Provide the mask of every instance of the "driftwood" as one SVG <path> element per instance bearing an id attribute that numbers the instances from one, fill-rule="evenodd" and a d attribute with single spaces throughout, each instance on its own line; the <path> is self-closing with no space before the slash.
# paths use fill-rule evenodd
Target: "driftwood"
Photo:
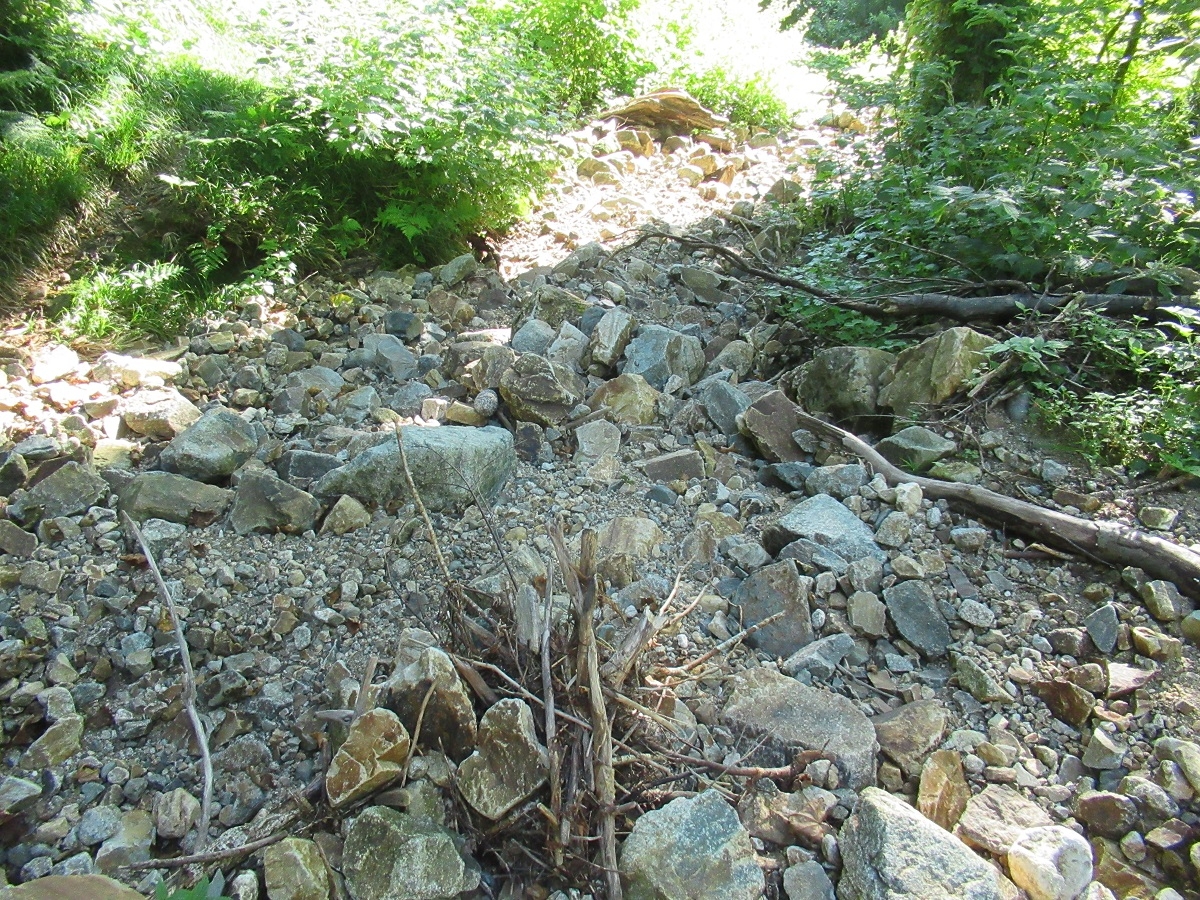
<path id="1" fill-rule="evenodd" d="M 1079 302 L 1084 307 L 1112 315 L 1126 315 L 1149 312 L 1161 306 L 1182 305 L 1184 298 L 1177 297 L 1166 299 L 1150 296 L 1083 293 L 1041 294 L 1017 291 L 999 295 L 974 297 L 945 293 L 903 293 L 867 299 L 852 298 L 836 294 L 756 264 L 731 248 L 701 239 L 659 231 L 643 231 L 639 238 L 620 250 L 627 251 L 647 240 L 658 239 L 674 241 L 684 247 L 706 250 L 726 259 L 748 274 L 802 292 L 834 306 L 874 317 L 946 317 L 962 322 L 1006 322 L 1026 310 L 1044 312 L 1062 308 L 1071 302 Z M 1010 282 L 992 283 L 991 287 L 1016 285 Z"/>
<path id="2" fill-rule="evenodd" d="M 948 482 L 910 474 L 893 465 L 868 444 L 851 433 L 797 410 L 796 415 L 804 428 L 838 442 L 847 450 L 866 461 L 892 485 L 905 482 L 916 483 L 927 497 L 947 500 L 979 518 L 996 522 L 1045 543 L 1119 567 L 1138 566 L 1154 577 L 1173 582 L 1182 593 L 1200 601 L 1200 554 L 1175 543 L 1120 523 L 1086 520 L 1011 498 L 977 486 Z"/>
<path id="3" fill-rule="evenodd" d="M 203 852 L 207 844 L 211 813 L 214 773 L 207 733 L 196 707 L 197 687 L 195 675 L 190 657 L 190 650 L 184 635 L 178 609 L 173 597 L 165 583 L 150 547 L 139 527 L 127 513 L 123 513 L 124 525 L 140 546 L 161 597 L 169 612 L 176 643 L 180 653 L 183 672 L 183 704 L 198 746 L 202 771 L 202 798 L 196 845 L 197 852 Z"/>

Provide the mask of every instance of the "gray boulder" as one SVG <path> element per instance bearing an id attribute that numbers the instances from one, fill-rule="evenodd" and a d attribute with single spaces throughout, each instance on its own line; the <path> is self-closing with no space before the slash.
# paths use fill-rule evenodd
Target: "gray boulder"
<path id="1" fill-rule="evenodd" d="M 943 657 L 951 640 L 948 623 L 938 607 L 932 592 L 924 581 L 910 580 L 896 583 L 883 591 L 883 597 L 893 622 L 900 635 L 927 657 Z"/>
<path id="2" fill-rule="evenodd" d="M 513 698 L 501 700 L 488 709 L 480 721 L 475 752 L 460 764 L 458 772 L 458 786 L 463 796 L 474 809 L 491 820 L 498 820 L 545 784 L 549 769 L 547 750 L 537 739 L 532 712 L 526 702 Z"/>
<path id="3" fill-rule="evenodd" d="M 271 471 L 261 468 L 243 470 L 239 476 L 229 521 L 236 532 L 243 535 L 253 532 L 280 532 L 296 534 L 314 529 L 321 510 L 321 504 L 310 494 L 280 479 Z"/>
<path id="4" fill-rule="evenodd" d="M 794 397 L 809 412 L 827 412 L 839 419 L 852 419 L 874 415 L 878 412 L 879 381 L 894 363 L 896 356 L 885 351 L 863 347 L 836 347 L 823 350 L 788 379 L 794 386 Z"/>
<path id="5" fill-rule="evenodd" d="M 64 464 L 7 506 L 7 516 L 21 525 L 31 525 L 39 520 L 78 514 L 101 502 L 109 490 L 107 482 L 89 466 L 73 461 Z"/>
<path id="6" fill-rule="evenodd" d="M 374 806 L 368 808 L 353 821 L 348 830 L 342 857 L 342 871 L 351 895 L 357 900 L 449 900 L 478 887 L 481 877 L 478 863 L 460 853 L 455 834 L 436 824 L 387 807 Z"/>
<path id="7" fill-rule="evenodd" d="M 636 325 L 633 316 L 623 309 L 614 308 L 605 312 L 593 330 L 590 338 L 591 358 L 593 363 L 608 367 L 613 366 L 626 350 Z"/>
<path id="8" fill-rule="evenodd" d="M 839 841 L 843 863 L 842 876 L 838 886 L 838 900 L 1000 900 L 1003 896 L 994 869 L 960 840 L 927 819 L 901 799 L 876 788 L 866 788 L 861 794 L 857 808 L 840 830 Z"/>
<path id="9" fill-rule="evenodd" d="M 208 412 L 171 442 L 160 454 L 159 463 L 163 471 L 173 472 L 198 481 L 215 482 L 228 477 L 254 455 L 259 445 L 254 427 L 241 416 L 227 409 L 216 409 Z"/>
<path id="10" fill-rule="evenodd" d="M 473 254 L 468 253 L 459 256 L 444 265 L 440 272 L 440 281 L 448 287 L 456 285 L 475 274 L 478 269 L 478 262 Z"/>
<path id="11" fill-rule="evenodd" d="M 751 627 L 776 612 L 784 612 L 781 618 L 747 638 L 748 643 L 777 657 L 788 657 L 813 640 L 809 599 L 814 581 L 810 578 L 799 574 L 795 561 L 789 559 L 761 568 L 740 584 L 733 598 L 733 602 L 740 612 L 743 627 Z"/>
<path id="12" fill-rule="evenodd" d="M 878 749 L 875 731 L 869 719 L 848 698 L 807 686 L 792 678 L 767 668 L 754 668 L 734 677 L 729 701 L 721 713 L 721 722 L 735 732 L 765 739 L 765 748 L 772 755 L 788 763 L 801 750 L 819 750 L 832 756 L 838 766 L 843 786 L 858 789 L 875 782 L 875 756 Z"/>
<path id="13" fill-rule="evenodd" d="M 913 472 L 919 472 L 945 456 L 954 452 L 956 448 L 955 443 L 922 426 L 911 426 L 879 441 L 876 445 L 876 450 L 888 460 Z"/>
<path id="14" fill-rule="evenodd" d="M 195 481 L 179 475 L 162 472 L 147 472 L 136 476 L 120 493 L 120 508 L 138 522 L 154 518 L 200 527 L 210 524 L 222 515 L 233 499 L 232 491 Z"/>
<path id="15" fill-rule="evenodd" d="M 962 388 L 973 371 L 986 360 L 985 349 L 995 343 L 994 339 L 966 327 L 957 327 L 946 330 L 899 354 L 892 370 L 884 379 L 889 381 L 879 392 L 878 401 L 881 406 L 890 407 L 898 416 L 905 417 L 917 414 L 923 409 L 942 402 Z"/>
<path id="16" fill-rule="evenodd" d="M 569 368 L 552 362 L 546 358 L 535 354 L 523 354 L 501 378 L 499 387 L 500 393 L 515 418 L 545 426 L 559 424 L 583 398 L 586 386 L 581 378 Z"/>
<path id="17" fill-rule="evenodd" d="M 404 344 L 399 338 L 391 334 L 368 334 L 363 339 L 362 349 L 373 355 L 373 364 L 375 368 L 395 381 L 399 382 L 415 377 L 418 372 L 417 358 Z"/>
<path id="18" fill-rule="evenodd" d="M 764 544 L 770 552 L 778 553 L 783 547 L 801 538 L 806 538 L 827 548 L 848 562 L 865 557 L 873 557 L 881 562 L 886 561 L 886 554 L 876 542 L 870 527 L 838 500 L 826 494 L 818 494 L 803 501 L 795 506 L 764 533 Z"/>
<path id="19" fill-rule="evenodd" d="M 758 900 L 765 887 L 763 874 L 757 863 L 749 835 L 733 809 L 716 791 L 709 790 L 691 798 L 677 798 L 661 808 L 646 813 L 639 818 L 621 848 L 619 867 L 628 900 Z"/>
<path id="20" fill-rule="evenodd" d="M 700 339 L 659 325 L 644 325 L 639 328 L 637 335 L 625 349 L 626 363 L 623 373 L 641 375 L 647 382 L 658 390 L 662 390 L 671 376 L 678 375 L 687 386 L 697 381 L 704 368 L 705 360 Z"/>
<path id="21" fill-rule="evenodd" d="M 530 353 L 544 355 L 556 335 L 555 329 L 545 322 L 536 318 L 530 318 L 511 336 L 511 346 L 513 350 L 520 354 Z"/>
<path id="22" fill-rule="evenodd" d="M 721 433 L 731 438 L 739 434 L 738 419 L 751 405 L 750 399 L 740 390 L 726 381 L 716 378 L 704 381 L 696 393 L 696 397 L 707 415 Z"/>
<path id="23" fill-rule="evenodd" d="M 485 500 L 493 500 L 514 469 L 516 460 L 512 435 L 505 429 L 490 426 L 477 428 L 407 426 L 400 431 L 413 481 L 424 503 L 432 510 L 462 509 L 474 502 L 468 484 Z M 368 506 L 401 503 L 409 498 L 400 452 L 393 434 L 381 435 L 381 442 L 357 455 L 347 464 L 329 472 L 314 484 L 312 491 L 318 497 L 331 499 L 346 493 Z"/>
<path id="24" fill-rule="evenodd" d="M 140 390 L 125 399 L 121 404 L 123 423 L 132 431 L 156 440 L 169 440 L 179 434 L 201 417 L 200 410 L 173 388 Z"/>
<path id="25" fill-rule="evenodd" d="M 416 724 L 423 702 L 425 711 L 419 738 L 421 744 L 430 748 L 443 749 L 453 760 L 460 761 L 466 758 L 474 749 L 477 727 L 472 697 L 447 654 L 433 645 L 433 635 L 418 629 L 407 629 L 400 638 L 396 670 L 387 684 L 390 708 L 395 711 L 410 732 L 416 732 Z M 431 684 L 433 689 L 426 704 L 425 695 Z"/>

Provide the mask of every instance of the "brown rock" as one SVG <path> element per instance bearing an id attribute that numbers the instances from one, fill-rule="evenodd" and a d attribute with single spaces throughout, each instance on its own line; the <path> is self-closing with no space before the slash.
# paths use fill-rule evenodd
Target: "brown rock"
<path id="1" fill-rule="evenodd" d="M 743 415 L 743 432 L 754 441 L 765 458 L 773 462 L 803 461 L 805 454 L 792 436 L 793 432 L 803 428 L 797 414 L 800 409 L 779 390 L 765 394 L 750 406 Z"/>
<path id="2" fill-rule="evenodd" d="M 959 820 L 971 797 L 971 793 L 964 774 L 960 756 L 956 751 L 939 750 L 929 755 L 921 772 L 918 794 L 918 806 L 922 814 L 950 832 Z"/>
<path id="3" fill-rule="evenodd" d="M 140 894 L 103 875 L 75 875 L 71 876 L 47 876 L 22 885 L 5 889 L 1 895 L 4 900 L 83 900 L 143 900 Z"/>
<path id="4" fill-rule="evenodd" d="M 1094 879 L 1110 889 L 1118 897 L 1128 900 L 1152 900 L 1163 885 L 1127 863 L 1117 843 L 1105 838 L 1097 838 L 1092 841 L 1094 860 Z"/>
<path id="5" fill-rule="evenodd" d="M 395 713 L 386 709 L 376 709 L 364 714 L 352 724 L 346 740 L 335 754 L 326 776 L 326 790 L 331 803 L 336 809 L 363 797 L 400 776 L 410 747 L 409 734 Z"/>
<path id="6" fill-rule="evenodd" d="M 1155 677 L 1157 673 L 1152 671 L 1144 670 L 1123 664 L 1109 662 L 1107 666 L 1107 680 L 1108 686 L 1107 697 L 1111 699 L 1126 696 L 1141 688 Z"/>
<path id="7" fill-rule="evenodd" d="M 1049 816 L 1038 806 L 1025 798 L 1015 790 L 1004 785 L 993 784 L 988 786 L 983 792 L 971 798 L 959 820 L 955 833 L 969 845 L 1000 855 L 1006 854 L 1021 832 L 1028 828 L 1054 824 Z"/>
<path id="8" fill-rule="evenodd" d="M 881 751 L 898 765 L 906 777 L 913 777 L 922 772 L 925 761 L 929 754 L 941 741 L 945 731 L 947 719 L 946 709 L 938 702 L 933 700 L 922 700 L 901 706 L 892 712 L 872 719 Z"/>
<path id="9" fill-rule="evenodd" d="M 1046 704 L 1057 718 L 1077 728 L 1081 727 L 1089 718 L 1096 703 L 1096 699 L 1092 694 L 1076 684 L 1061 678 L 1035 683 L 1035 692 Z"/>
<path id="10" fill-rule="evenodd" d="M 1109 791 L 1087 791 L 1080 795 L 1076 803 L 1076 814 L 1088 827 L 1091 833 L 1107 837 L 1119 838 L 1137 828 L 1140 817 L 1136 803 L 1127 796 Z"/>

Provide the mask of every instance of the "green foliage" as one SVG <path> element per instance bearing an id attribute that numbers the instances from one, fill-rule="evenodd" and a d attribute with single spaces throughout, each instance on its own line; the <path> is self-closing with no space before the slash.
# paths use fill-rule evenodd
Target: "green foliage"
<path id="1" fill-rule="evenodd" d="M 214 892 L 214 887 L 207 878 L 202 878 L 199 882 L 190 888 L 176 888 L 169 893 L 165 884 L 161 882 L 155 886 L 155 900 L 219 900 L 221 894 L 219 888 Z"/>
<path id="2" fill-rule="evenodd" d="M 189 288 L 186 278 L 187 270 L 182 266 L 168 262 L 138 263 L 120 271 L 102 270 L 81 279 L 65 291 L 58 326 L 69 332 L 87 334 L 96 338 L 120 338 L 130 334 L 147 333 L 162 337 L 175 333 L 192 318 L 205 310 L 205 298 Z"/>
<path id="3" fill-rule="evenodd" d="M 564 110 L 574 114 L 596 110 L 607 95 L 633 93 L 640 78 L 652 70 L 628 32 L 628 16 L 639 0 L 506 0 L 492 8 L 481 4 L 475 11 L 479 19 L 512 35 L 521 67 L 535 77 L 550 99 Z"/>
<path id="4" fill-rule="evenodd" d="M 838 48 L 848 44 L 855 45 L 883 38 L 898 27 L 905 17 L 906 0 L 760 0 L 760 6 L 765 9 L 777 2 L 789 8 L 781 23 L 783 29 L 801 26 L 806 40 L 820 47 Z"/>
<path id="5" fill-rule="evenodd" d="M 788 127 L 791 119 L 787 106 L 761 77 L 739 79 L 720 67 L 704 71 L 683 73 L 681 82 L 683 87 L 703 105 L 736 123 L 773 130 Z"/>

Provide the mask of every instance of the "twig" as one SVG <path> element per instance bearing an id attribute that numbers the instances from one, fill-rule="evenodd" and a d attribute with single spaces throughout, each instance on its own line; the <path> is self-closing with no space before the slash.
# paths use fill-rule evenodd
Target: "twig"
<path id="1" fill-rule="evenodd" d="M 285 829 L 259 839 L 234 847 L 166 859 L 156 859 L 130 863 L 122 868 L 132 871 L 161 868 L 181 868 L 194 864 L 205 864 L 238 857 L 274 844 L 294 834 L 291 829 Z"/>
<path id="2" fill-rule="evenodd" d="M 402 428 L 398 426 L 394 431 L 400 455 L 404 477 L 409 490 L 425 524 L 440 569 L 447 584 L 451 584 L 455 581 L 451 576 L 427 510 L 413 480 L 401 434 Z"/>
<path id="3" fill-rule="evenodd" d="M 688 673 L 719 654 L 723 653 L 755 633 L 778 620 L 784 616 L 785 611 L 781 610 L 768 616 L 717 645 L 696 659 L 689 662 L 682 666 L 668 668 L 663 671 L 667 675 L 680 675 Z"/>
<path id="4" fill-rule="evenodd" d="M 404 788 L 408 779 L 411 763 L 415 755 L 422 729 L 424 716 L 429 702 L 436 686 L 436 680 L 431 680 L 429 685 L 425 692 L 417 714 L 413 732 L 401 775 L 399 786 Z"/>
<path id="5" fill-rule="evenodd" d="M 550 842 L 555 868 L 560 869 L 563 863 L 563 845 L 557 836 L 562 818 L 562 793 L 561 774 L 562 750 L 557 741 L 556 709 L 551 660 L 552 609 L 553 584 L 554 580 L 553 559 L 547 567 L 540 656 L 545 713 L 544 721 L 545 739 L 549 760 L 550 810 L 553 820 L 550 832 L 551 838 Z"/>
<path id="6" fill-rule="evenodd" d="M 196 707 L 197 690 L 195 676 L 177 608 L 174 600 L 164 581 L 152 552 L 140 529 L 128 514 L 123 512 L 122 516 L 126 526 L 139 543 L 160 593 L 169 610 L 184 672 L 183 702 L 200 751 L 203 778 L 201 810 L 196 845 L 198 850 L 203 850 L 207 843 L 211 813 L 213 769 L 207 736 Z"/>
<path id="7" fill-rule="evenodd" d="M 353 719 L 358 719 L 368 711 L 368 702 L 373 704 L 374 697 L 369 702 L 367 696 L 370 690 L 379 659 L 375 656 L 371 656 L 368 660 L 365 671 L 363 676 L 353 712 Z"/>

